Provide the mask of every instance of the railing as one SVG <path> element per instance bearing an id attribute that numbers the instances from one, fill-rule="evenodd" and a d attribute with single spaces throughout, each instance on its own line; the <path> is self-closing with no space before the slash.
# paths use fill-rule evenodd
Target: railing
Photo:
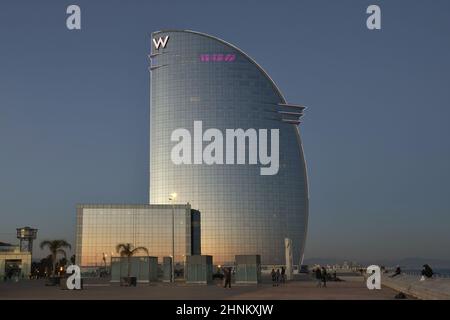
<path id="1" fill-rule="evenodd" d="M 412 276 L 416 276 L 420 278 L 422 276 L 421 271 L 402 271 L 402 274 L 404 274 Z M 450 274 L 442 274 L 437 272 L 433 274 L 433 278 L 450 278 Z"/>
<path id="2" fill-rule="evenodd" d="M 333 268 L 335 267 L 327 268 L 327 271 L 348 272 L 350 272 L 361 273 L 361 269 L 363 275 L 366 275 L 366 267 L 358 266 L 354 266 L 350 267 L 350 266 L 346 268 L 341 267 Z M 421 270 L 403 270 L 402 269 L 401 274 L 413 276 L 418 276 L 416 277 L 421 278 L 422 274 L 421 275 Z M 446 273 L 434 272 L 433 277 L 433 278 L 442 279 L 450 279 L 450 273 Z M 395 272 L 395 268 L 394 268 L 388 267 L 390 268 L 385 268 L 385 271 L 382 270 L 382 273 L 387 276 L 391 276 Z M 313 268 L 313 266 L 310 266 L 310 272 Z"/>

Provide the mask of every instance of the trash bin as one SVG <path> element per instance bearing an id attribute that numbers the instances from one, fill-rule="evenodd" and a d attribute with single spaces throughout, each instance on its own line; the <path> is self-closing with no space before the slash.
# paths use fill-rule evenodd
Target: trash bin
<path id="1" fill-rule="evenodd" d="M 137 284 L 137 277 L 122 277 L 121 280 L 121 286 L 136 286 Z"/>

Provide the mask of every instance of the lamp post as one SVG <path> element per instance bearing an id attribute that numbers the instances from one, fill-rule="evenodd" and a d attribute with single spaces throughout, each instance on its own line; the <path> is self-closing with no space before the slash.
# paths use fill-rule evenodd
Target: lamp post
<path id="1" fill-rule="evenodd" d="M 171 273 L 171 282 L 174 282 L 174 264 L 175 246 L 175 234 L 174 230 L 175 226 L 174 211 L 174 202 L 177 196 L 176 192 L 169 195 L 169 201 L 171 201 L 172 205 L 172 254 Z"/>

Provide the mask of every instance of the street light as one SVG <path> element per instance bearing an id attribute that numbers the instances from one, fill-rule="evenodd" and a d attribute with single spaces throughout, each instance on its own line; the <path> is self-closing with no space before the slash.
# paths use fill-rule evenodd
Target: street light
<path id="1" fill-rule="evenodd" d="M 172 205 L 172 254 L 171 273 L 171 282 L 174 282 L 174 261 L 175 247 L 174 228 L 175 223 L 174 220 L 174 202 L 177 196 L 177 194 L 175 193 L 173 193 L 169 195 L 169 201 L 171 201 Z"/>

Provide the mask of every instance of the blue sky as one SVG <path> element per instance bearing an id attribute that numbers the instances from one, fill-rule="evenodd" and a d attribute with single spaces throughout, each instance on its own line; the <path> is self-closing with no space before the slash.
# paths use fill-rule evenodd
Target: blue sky
<path id="1" fill-rule="evenodd" d="M 448 123 L 450 116 L 450 2 L 444 0 L 428 1 L 266 1 L 18 1 L 6 0 L 0 6 L 0 241 L 14 241 L 14 229 L 27 224 L 39 228 L 39 239 L 63 237 L 74 244 L 76 203 L 146 203 L 148 198 L 149 79 L 147 55 L 150 49 L 150 32 L 168 28 L 189 29 L 212 34 L 238 46 L 256 60 L 274 79 L 289 102 L 308 105 L 301 128 L 310 182 L 310 220 L 306 251 L 306 257 L 335 257 L 345 259 L 391 259 L 415 256 L 449 259 L 450 235 L 450 127 Z M 69 31 L 66 27 L 66 6 L 77 3 L 82 9 L 82 31 Z M 366 7 L 371 4 L 379 4 L 382 11 L 382 31 L 369 31 L 366 27 Z"/>

